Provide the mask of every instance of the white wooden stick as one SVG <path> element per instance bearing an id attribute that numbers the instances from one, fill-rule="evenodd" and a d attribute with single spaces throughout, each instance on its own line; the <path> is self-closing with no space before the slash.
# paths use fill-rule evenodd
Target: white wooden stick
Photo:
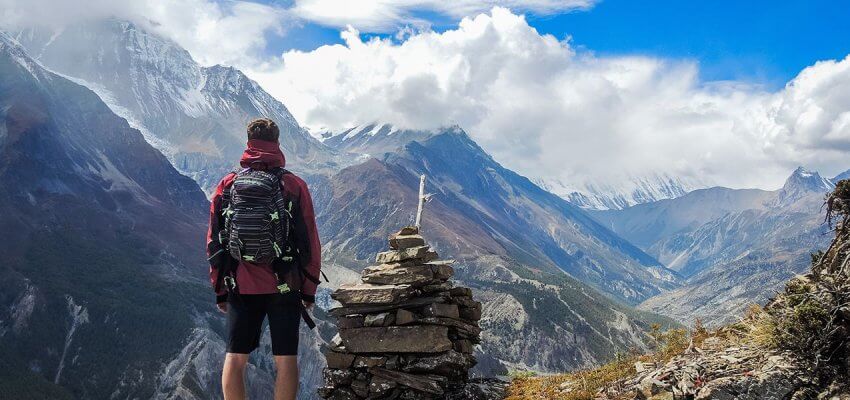
<path id="1" fill-rule="evenodd" d="M 415 226 L 419 229 L 421 222 L 421 218 L 425 201 L 426 201 L 426 197 L 424 191 L 425 185 L 425 181 L 426 177 L 423 173 L 420 177 L 419 191 L 418 204 L 417 212 L 415 222 Z"/>

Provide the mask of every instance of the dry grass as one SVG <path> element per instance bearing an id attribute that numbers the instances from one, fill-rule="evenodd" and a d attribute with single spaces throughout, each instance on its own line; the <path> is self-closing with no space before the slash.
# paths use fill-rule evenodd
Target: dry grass
<path id="1" fill-rule="evenodd" d="M 508 400 L 531 399 L 550 399 L 583 400 L 592 399 L 593 395 L 602 387 L 608 384 L 627 377 L 634 372 L 634 363 L 639 360 L 646 361 L 652 361 L 650 356 L 633 357 L 613 362 L 596 369 L 579 371 L 574 373 L 539 377 L 520 376 L 514 378 L 508 391 Z M 560 385 L 565 382 L 570 382 L 574 390 L 567 394 L 560 394 Z"/>
<path id="2" fill-rule="evenodd" d="M 540 377 L 527 374 L 515 375 L 508 390 L 508 400 L 537 399 L 590 400 L 601 389 L 635 374 L 635 363 L 639 361 L 665 363 L 675 356 L 684 352 L 693 340 L 695 346 L 699 346 L 710 334 L 698 323 L 696 328 L 689 334 L 685 329 L 675 329 L 660 333 L 659 327 L 654 327 L 650 334 L 656 344 L 657 351 L 653 354 L 621 356 L 615 361 L 594 369 L 577 371 L 572 373 L 544 376 Z M 561 393 L 560 385 L 568 381 L 572 390 L 568 393 Z"/>

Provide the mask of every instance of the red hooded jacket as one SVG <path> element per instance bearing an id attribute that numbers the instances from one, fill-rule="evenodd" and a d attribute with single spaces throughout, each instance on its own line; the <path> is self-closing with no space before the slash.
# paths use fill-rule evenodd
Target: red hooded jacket
<path id="1" fill-rule="evenodd" d="M 303 281 L 302 295 L 308 302 L 313 302 L 321 269 L 321 249 L 312 200 L 306 183 L 296 175 L 289 173 L 282 176 L 285 200 L 292 200 L 300 214 L 293 219 L 296 244 L 301 252 L 308 255 L 302 262 L 303 271 L 312 277 Z M 236 270 L 236 283 L 240 294 L 266 294 L 277 293 L 277 281 L 270 265 L 261 265 L 241 261 Z M 250 139 L 240 161 L 240 165 L 245 168 L 273 168 L 285 166 L 285 158 L 277 142 Z M 209 227 L 207 235 L 207 256 L 209 257 L 219 251 L 223 246 L 217 240 L 213 240 L 221 229 L 222 202 L 222 193 L 229 189 L 235 177 L 235 173 L 230 173 L 220 181 L 211 200 Z M 211 282 L 214 288 L 218 277 L 218 269 L 211 264 L 209 273 Z M 222 287 L 217 294 L 217 302 L 223 301 L 226 288 Z"/>

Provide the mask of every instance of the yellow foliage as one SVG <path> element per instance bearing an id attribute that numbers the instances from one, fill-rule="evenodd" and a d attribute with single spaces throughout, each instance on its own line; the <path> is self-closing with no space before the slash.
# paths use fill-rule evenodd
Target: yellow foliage
<path id="1" fill-rule="evenodd" d="M 659 326 L 653 326 L 648 334 L 655 342 L 656 352 L 652 354 L 618 356 L 615 361 L 594 369 L 577 371 L 572 373 L 538 377 L 516 374 L 508 390 L 508 400 L 537 399 L 591 400 L 598 391 L 619 381 L 634 375 L 635 363 L 639 361 L 664 363 L 673 357 L 686 351 L 692 339 L 697 346 L 711 334 L 700 325 L 700 329 L 690 333 L 684 329 L 672 329 L 662 333 Z M 563 392 L 560 386 L 566 382 L 569 390 Z"/>

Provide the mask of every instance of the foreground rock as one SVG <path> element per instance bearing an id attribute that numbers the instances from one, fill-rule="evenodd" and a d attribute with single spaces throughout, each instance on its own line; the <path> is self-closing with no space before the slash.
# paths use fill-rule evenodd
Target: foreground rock
<path id="1" fill-rule="evenodd" d="M 337 317 L 338 333 L 326 352 L 325 386 L 319 389 L 320 396 L 329 399 L 498 399 L 504 396 L 504 385 L 496 381 L 468 379 L 468 371 L 477 363 L 473 355 L 474 344 L 479 344 L 481 303 L 473 300 L 470 288 L 456 287 L 449 280 L 454 272 L 450 261 L 441 261 L 415 227 L 406 227 L 389 237 L 390 250 L 376 254 L 376 265 L 364 268 L 360 283 L 343 285 L 331 295 L 343 306 L 331 310 L 330 315 Z"/>
<path id="2" fill-rule="evenodd" d="M 597 394 L 597 399 L 737 399 L 742 400 L 789 399 L 807 384 L 800 378 L 805 367 L 803 363 L 788 352 L 771 352 L 744 344 L 731 342 L 717 337 L 706 338 L 702 348 L 696 347 L 660 366 L 653 363 L 636 363 L 633 377 L 609 385 Z"/>

